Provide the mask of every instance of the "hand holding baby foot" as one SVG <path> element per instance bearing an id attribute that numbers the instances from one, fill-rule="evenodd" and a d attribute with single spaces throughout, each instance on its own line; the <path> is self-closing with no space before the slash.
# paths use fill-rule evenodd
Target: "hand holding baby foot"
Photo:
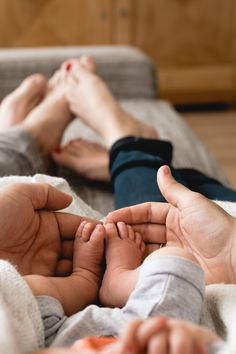
<path id="1" fill-rule="evenodd" d="M 104 225 L 106 232 L 106 270 L 103 278 L 102 285 L 99 292 L 99 299 L 103 305 L 111 307 L 123 307 L 126 303 L 130 294 L 133 290 L 136 284 L 139 274 L 139 266 L 140 266 L 145 248 L 141 235 L 133 230 L 132 227 L 121 222 L 116 225 L 111 223 Z"/>
<path id="2" fill-rule="evenodd" d="M 70 276 L 62 278 L 37 276 L 38 275 L 30 275 L 25 277 L 25 278 L 35 295 L 47 295 L 56 298 L 62 305 L 66 315 L 71 315 L 81 310 L 90 304 L 96 302 L 100 283 L 101 282 L 102 264 L 104 249 L 105 230 L 102 225 L 84 221 L 80 225 L 77 231 L 74 244 L 73 267 L 73 271 Z"/>
<path id="3" fill-rule="evenodd" d="M 158 172 L 158 184 L 161 191 L 168 203 L 145 203 L 122 209 L 110 213 L 106 219 L 109 222 L 114 222 L 123 221 L 133 225 L 137 230 L 141 225 L 145 241 L 154 242 L 166 242 L 168 246 L 187 248 L 197 259 L 205 273 L 207 283 L 235 283 L 236 279 L 235 268 L 236 270 L 236 261 L 234 256 L 236 245 L 235 237 L 236 233 L 236 220 L 217 205 L 202 195 L 191 191 L 179 183 L 176 182 L 167 166 L 162 166 Z"/>

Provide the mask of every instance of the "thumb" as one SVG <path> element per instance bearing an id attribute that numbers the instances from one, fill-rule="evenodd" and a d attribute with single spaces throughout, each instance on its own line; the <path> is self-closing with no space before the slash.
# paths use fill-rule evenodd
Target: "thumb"
<path id="1" fill-rule="evenodd" d="M 193 192 L 191 191 L 186 187 L 176 181 L 172 175 L 170 169 L 167 165 L 161 167 L 158 171 L 157 176 L 157 183 L 162 194 L 166 200 L 166 201 L 172 205 L 181 209 L 182 207 L 188 203 L 191 198 L 193 194 Z"/>
<path id="2" fill-rule="evenodd" d="M 48 184 L 44 183 L 20 183 L 14 185 L 15 191 L 26 196 L 30 200 L 35 210 L 39 209 L 58 210 L 63 209 L 67 207 L 71 204 L 72 200 L 71 196 L 63 192 Z"/>

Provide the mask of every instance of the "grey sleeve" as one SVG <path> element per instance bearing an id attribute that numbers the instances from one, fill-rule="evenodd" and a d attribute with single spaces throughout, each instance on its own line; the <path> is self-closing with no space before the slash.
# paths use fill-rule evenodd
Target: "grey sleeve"
<path id="1" fill-rule="evenodd" d="M 196 264 L 183 258 L 168 256 L 158 256 L 147 262 L 144 262 L 141 268 L 139 280 L 136 287 L 122 311 L 127 321 L 137 318 L 146 318 L 160 315 L 164 315 L 193 322 L 198 324 L 200 321 L 201 310 L 203 302 L 205 287 L 203 270 Z"/>
<path id="2" fill-rule="evenodd" d="M 204 292 L 204 274 L 200 267 L 193 263 L 182 258 L 174 257 L 158 257 L 142 265 L 139 280 L 125 307 L 121 309 L 117 308 L 101 308 L 95 305 L 90 305 L 82 311 L 72 316 L 65 321 L 58 332 L 53 344 L 55 346 L 63 346 L 72 344 L 76 340 L 88 336 L 118 336 L 121 329 L 126 323 L 137 318 L 145 319 L 152 316 L 160 315 L 164 315 L 192 321 L 196 323 L 199 321 Z"/>
<path id="3" fill-rule="evenodd" d="M 65 316 L 63 308 L 59 301 L 51 297 L 47 296 L 37 296 L 36 299 L 37 300 L 39 309 L 42 317 L 44 329 L 45 339 L 45 344 L 47 348 L 55 338 L 58 331 L 65 321 L 67 317 Z"/>

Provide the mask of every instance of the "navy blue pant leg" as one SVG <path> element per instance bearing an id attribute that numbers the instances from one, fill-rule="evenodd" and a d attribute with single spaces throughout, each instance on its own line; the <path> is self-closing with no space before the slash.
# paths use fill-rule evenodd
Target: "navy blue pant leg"
<path id="1" fill-rule="evenodd" d="M 236 192 L 233 190 L 224 186 L 214 179 L 208 177 L 200 172 L 193 169 L 176 169 L 171 166 L 173 149 L 170 142 L 158 140 L 137 138 L 133 137 L 127 137 L 116 142 L 111 149 L 110 154 L 110 171 L 113 184 L 115 199 L 115 207 L 119 208 L 149 201 L 156 201 L 163 202 L 165 201 L 157 185 L 156 179 L 157 171 L 162 165 L 168 165 L 171 169 L 172 173 L 176 180 L 194 191 L 201 193 L 211 199 L 219 200 L 236 201 Z"/>

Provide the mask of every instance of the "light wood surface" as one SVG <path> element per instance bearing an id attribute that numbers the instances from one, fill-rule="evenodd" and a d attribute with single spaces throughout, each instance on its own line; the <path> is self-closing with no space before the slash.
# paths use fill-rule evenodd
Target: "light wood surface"
<path id="1" fill-rule="evenodd" d="M 181 114 L 187 122 L 197 134 L 202 142 L 206 145 L 208 149 L 215 157 L 230 181 L 232 186 L 236 189 L 236 109 L 231 110 L 210 112 L 181 113 Z"/>
<path id="2" fill-rule="evenodd" d="M 177 104 L 198 102 L 203 103 L 212 102 L 236 102 L 236 61 L 235 65 L 209 66 L 197 66 L 182 68 L 160 68 L 158 71 L 158 75 L 160 90 L 160 94 L 161 98 L 166 99 Z"/>
<path id="3" fill-rule="evenodd" d="M 154 59 L 160 67 L 165 66 L 174 66 L 210 65 L 229 64 L 234 62 L 234 50 L 233 46 L 235 34 L 231 29 L 235 20 L 234 7 L 234 0 L 187 0 L 183 1 L 175 0 L 136 0 L 135 37 L 136 44 L 146 50 Z"/>
<path id="4" fill-rule="evenodd" d="M 236 102 L 236 47 L 235 42 L 236 34 L 236 2 L 232 0 L 187 0 L 183 1 L 173 0 L 137 0 L 135 10 L 135 22 L 134 43 L 150 55 L 153 59 L 159 72 L 160 86 L 160 96 L 175 103 L 207 102 Z"/>
<path id="5" fill-rule="evenodd" d="M 38 46 L 88 44 L 107 44 L 111 43 L 111 15 L 110 0 L 72 0 L 19 0 L 0 0 L 0 47 Z"/>
<path id="6" fill-rule="evenodd" d="M 134 12 L 133 1 L 131 0 L 113 0 L 112 3 L 112 16 L 113 14 L 112 21 L 112 43 L 117 44 L 128 44 L 126 45 L 132 44 L 133 28 L 133 20 Z"/>

